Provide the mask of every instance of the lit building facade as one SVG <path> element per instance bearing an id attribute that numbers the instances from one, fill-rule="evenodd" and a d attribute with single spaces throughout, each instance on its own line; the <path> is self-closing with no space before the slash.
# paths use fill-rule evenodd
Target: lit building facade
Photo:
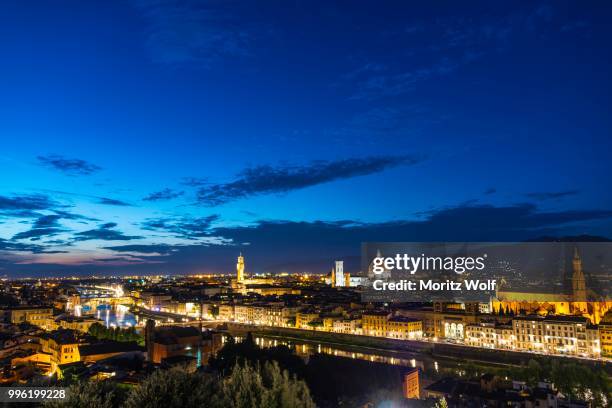
<path id="1" fill-rule="evenodd" d="M 28 323 L 43 327 L 47 320 L 53 317 L 53 309 L 50 307 L 39 307 L 19 306 L 12 308 L 3 310 L 4 320 L 13 324 Z"/>
<path id="2" fill-rule="evenodd" d="M 381 337 L 385 337 L 386 331 L 386 325 L 387 319 L 392 316 L 389 312 L 383 311 L 370 311 L 368 312 L 364 312 L 362 316 L 362 331 L 364 335 Z"/>
<path id="3" fill-rule="evenodd" d="M 422 338 L 423 329 L 421 320 L 403 316 L 392 316 L 390 313 L 382 311 L 372 311 L 363 313 L 362 318 L 362 333 L 365 335 L 398 339 L 407 340 Z"/>
<path id="4" fill-rule="evenodd" d="M 337 287 L 344 287 L 348 285 L 345 281 L 345 276 L 343 268 L 343 261 L 335 261 L 335 267 L 332 274 L 332 286 Z"/>
<path id="5" fill-rule="evenodd" d="M 237 262 L 236 268 L 237 272 L 237 282 L 239 283 L 243 283 L 245 279 L 244 273 L 245 269 L 244 257 L 243 257 L 241 253 L 238 257 Z"/>
<path id="6" fill-rule="evenodd" d="M 599 357 L 601 353 L 601 348 L 598 329 L 590 325 L 588 318 L 579 316 L 549 316 L 545 317 L 533 316 L 520 316 L 513 319 L 513 326 L 517 350 L 544 352 L 553 354 L 589 357 Z"/>
<path id="7" fill-rule="evenodd" d="M 612 312 L 608 312 L 604 317 L 598 327 L 598 337 L 600 341 L 601 355 L 606 358 L 612 358 Z"/>
<path id="8" fill-rule="evenodd" d="M 503 325 L 492 323 L 481 322 L 465 325 L 465 344 L 476 347 L 496 349 L 505 349 L 510 350 L 517 347 L 514 344 L 514 339 L 515 337 L 512 325 Z"/>
<path id="9" fill-rule="evenodd" d="M 296 321 L 295 327 L 302 329 L 311 329 L 314 327 L 310 324 L 314 321 L 320 318 L 319 312 L 315 311 L 306 310 L 297 312 L 295 317 Z"/>
<path id="10" fill-rule="evenodd" d="M 465 327 L 465 344 L 477 347 L 490 348 L 492 349 L 497 348 L 497 335 L 494 323 L 480 323 L 476 324 L 470 324 Z"/>
<path id="11" fill-rule="evenodd" d="M 362 320 L 357 318 L 350 318 L 346 319 L 337 319 L 332 322 L 332 331 L 337 333 L 354 334 L 362 334 L 361 323 L 362 325 Z"/>
<path id="12" fill-rule="evenodd" d="M 419 368 L 414 368 L 407 372 L 403 376 L 403 383 L 402 385 L 404 398 L 411 399 L 420 399 L 420 391 L 419 372 Z"/>
<path id="13" fill-rule="evenodd" d="M 96 323 L 103 323 L 99 320 L 94 318 L 84 317 L 77 317 L 69 316 L 54 320 L 58 327 L 59 328 L 73 330 L 78 331 L 83 333 L 87 333 L 92 325 Z"/>
<path id="14" fill-rule="evenodd" d="M 399 316 L 395 316 L 387 320 L 386 325 L 386 337 L 404 340 L 414 340 L 422 338 L 422 323 L 420 320 Z"/>
<path id="15" fill-rule="evenodd" d="M 500 286 L 497 291 L 496 298 L 491 300 L 492 311 L 500 310 L 508 310 L 517 315 L 521 313 L 534 314 L 545 316 L 549 314 L 560 315 L 579 315 L 589 318 L 591 323 L 598 324 L 608 310 L 612 310 L 612 301 L 605 299 L 599 299 L 589 298 L 590 289 L 586 287 L 585 275 L 580 254 L 575 247 L 572 258 L 571 293 L 564 293 L 550 292 L 546 293 L 524 292 L 517 290 L 507 290 Z"/>
<path id="16" fill-rule="evenodd" d="M 516 347 L 519 350 L 543 352 L 545 348 L 544 341 L 544 324 L 542 319 L 535 316 L 531 317 L 527 316 L 528 317 L 518 317 L 513 320 L 513 325 Z"/>
<path id="17" fill-rule="evenodd" d="M 51 355 L 50 359 L 52 364 L 57 365 L 80 361 L 78 342 L 74 332 L 70 330 L 61 330 L 49 333 L 45 333 L 40 336 L 41 352 Z"/>
<path id="18" fill-rule="evenodd" d="M 220 305 L 219 306 L 219 310 L 218 319 L 224 321 L 233 321 L 234 319 L 234 305 L 232 304 L 222 304 Z"/>
<path id="19" fill-rule="evenodd" d="M 197 328 L 191 327 L 165 327 L 155 328 L 154 325 L 147 328 L 148 333 L 146 337 L 147 356 L 149 361 L 156 363 L 162 363 L 165 359 L 179 356 L 183 356 L 199 358 L 200 362 L 203 343 L 203 338 L 201 333 Z"/>

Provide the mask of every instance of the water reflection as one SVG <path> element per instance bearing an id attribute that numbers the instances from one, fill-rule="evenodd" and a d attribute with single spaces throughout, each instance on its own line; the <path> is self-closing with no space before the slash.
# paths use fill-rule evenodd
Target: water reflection
<path id="1" fill-rule="evenodd" d="M 137 324 L 137 319 L 135 315 L 129 312 L 129 308 L 122 305 L 117 305 L 116 307 L 112 307 L 108 307 L 98 308 L 95 313 L 94 316 L 102 321 L 106 327 L 118 327 L 123 328 L 132 327 Z"/>
<path id="2" fill-rule="evenodd" d="M 306 359 L 310 356 L 317 353 L 362 360 L 399 366 L 417 367 L 424 371 L 433 369 L 437 372 L 440 367 L 439 363 L 435 361 L 430 362 L 424 359 L 394 357 L 375 353 L 350 350 L 340 348 L 322 343 L 308 343 L 262 337 L 255 337 L 254 340 L 257 345 L 264 348 L 276 347 L 280 345 L 285 346 L 294 351 L 297 355 Z M 243 341 L 245 337 L 235 337 L 237 342 Z"/>

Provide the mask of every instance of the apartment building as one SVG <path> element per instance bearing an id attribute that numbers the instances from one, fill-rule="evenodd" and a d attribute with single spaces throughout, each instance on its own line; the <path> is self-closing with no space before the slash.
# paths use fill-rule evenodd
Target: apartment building
<path id="1" fill-rule="evenodd" d="M 52 318 L 53 314 L 53 310 L 52 307 L 17 306 L 12 308 L 2 309 L 3 320 L 9 323 L 15 324 L 28 323 L 38 326 L 43 326 L 48 318 Z"/>
<path id="2" fill-rule="evenodd" d="M 41 352 L 51 355 L 51 363 L 58 365 L 80 361 L 79 346 L 78 348 L 79 342 L 77 337 L 77 333 L 73 330 L 59 330 L 49 333 L 44 333 L 40 336 Z"/>
<path id="3" fill-rule="evenodd" d="M 414 339 L 421 338 L 423 334 L 423 328 L 421 320 L 404 316 L 393 316 L 389 313 L 385 311 L 369 311 L 362 314 L 362 333 L 370 336 L 387 337 L 399 339 Z"/>
<path id="4" fill-rule="evenodd" d="M 553 354 L 598 357 L 601 353 L 601 348 L 598 330 L 595 326 L 591 326 L 588 318 L 580 316 L 566 316 L 561 315 L 544 317 L 536 316 L 520 316 L 513 319 L 513 325 L 516 349 L 528 351 L 544 352 Z"/>

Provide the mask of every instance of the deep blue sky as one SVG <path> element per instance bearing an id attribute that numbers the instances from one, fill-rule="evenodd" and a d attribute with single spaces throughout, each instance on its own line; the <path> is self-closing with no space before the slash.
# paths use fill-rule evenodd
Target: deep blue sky
<path id="1" fill-rule="evenodd" d="M 6 3 L 0 16 L 0 106 L 0 272 L 14 277 L 40 274 L 231 271 L 237 254 L 244 251 L 249 271 L 321 271 L 330 268 L 333 260 L 358 255 L 361 241 L 490 240 L 512 241 L 538 237 L 587 234 L 611 237 L 612 218 L 610 117 L 612 57 L 610 49 L 612 6 L 603 2 L 436 2 L 435 6 L 413 2 L 249 2 L 207 1 L 59 2 Z"/>

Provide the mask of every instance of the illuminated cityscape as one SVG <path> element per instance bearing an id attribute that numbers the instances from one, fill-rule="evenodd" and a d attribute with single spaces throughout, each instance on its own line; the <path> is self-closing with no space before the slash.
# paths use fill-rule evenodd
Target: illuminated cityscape
<path id="1" fill-rule="evenodd" d="M 529 2 L 303 1 L 134 0 L 109 2 L 69 0 L 60 2 L 4 2 L 0 16 L 0 84 L 0 404 L 56 408 L 604 408 L 612 407 L 612 148 L 611 1 L 534 0 Z"/>
<path id="2" fill-rule="evenodd" d="M 234 275 L 154 276 L 131 276 L 120 278 L 49 279 L 4 281 L 3 294 L 29 304 L 2 308 L 5 362 L 11 361 L 1 382 L 8 383 L 26 381 L 37 373 L 45 376 L 63 378 L 76 364 L 91 368 L 120 357 L 139 358 L 153 365 L 179 365 L 194 370 L 205 367 L 225 345 L 230 337 L 242 342 L 248 333 L 256 333 L 255 345 L 264 348 L 283 346 L 306 358 L 319 353 L 373 363 L 404 367 L 406 371 L 402 391 L 406 398 L 434 398 L 439 385 L 429 373 L 440 371 L 440 366 L 462 372 L 452 357 L 479 355 L 478 359 L 484 366 L 496 364 L 500 353 L 506 353 L 504 359 L 518 363 L 529 355 L 573 358 L 586 364 L 601 364 L 612 359 L 612 312 L 608 313 L 609 303 L 601 305 L 568 304 L 572 314 L 550 313 L 541 306 L 514 312 L 515 303 L 493 299 L 488 303 L 447 303 L 391 305 L 364 303 L 360 300 L 361 285 L 352 285 L 351 275 L 343 270 L 342 261 L 335 261 L 329 275 L 307 274 L 287 274 L 275 276 L 253 276 L 248 273 L 248 260 L 240 253 Z M 576 253 L 573 264 L 573 288 L 584 291 L 581 261 Z M 587 312 L 600 307 L 603 315 L 596 324 Z M 124 373 L 123 382 L 138 381 Z M 97 378 L 111 374 L 96 372 Z M 487 354 L 486 350 L 495 350 L 497 354 Z M 534 397 L 527 392 L 525 399 Z"/>

